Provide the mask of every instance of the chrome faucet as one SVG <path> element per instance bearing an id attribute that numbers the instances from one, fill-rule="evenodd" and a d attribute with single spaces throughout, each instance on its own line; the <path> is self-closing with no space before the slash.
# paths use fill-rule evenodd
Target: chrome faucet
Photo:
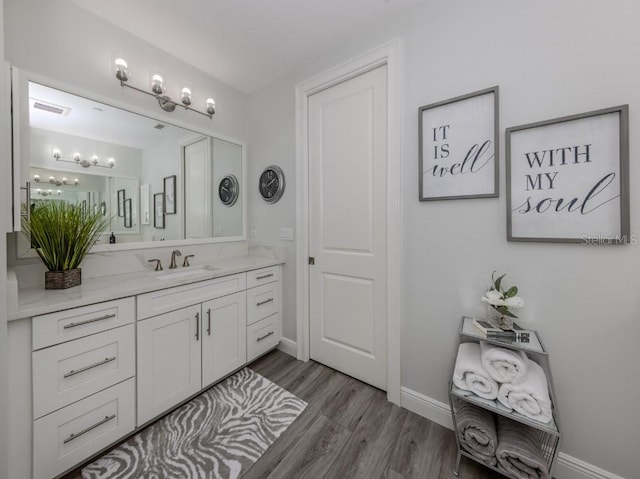
<path id="1" fill-rule="evenodd" d="M 171 260 L 170 264 L 169 269 L 176 269 L 177 267 L 176 260 L 176 256 L 181 256 L 181 252 L 180 251 L 176 249 L 177 250 L 173 250 L 171 256 Z"/>

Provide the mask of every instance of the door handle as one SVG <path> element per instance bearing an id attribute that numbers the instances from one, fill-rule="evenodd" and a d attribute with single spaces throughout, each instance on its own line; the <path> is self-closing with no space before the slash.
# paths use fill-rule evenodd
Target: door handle
<path id="1" fill-rule="evenodd" d="M 256 303 L 256 306 L 261 306 L 263 305 L 274 301 L 274 298 L 269 298 L 269 299 L 261 301 Z"/>
<path id="2" fill-rule="evenodd" d="M 79 326 L 91 323 L 108 319 L 117 317 L 116 316 L 116 314 L 108 314 L 95 318 L 86 320 L 75 323 L 70 323 L 63 326 L 63 329 L 68 329 Z"/>
<path id="3" fill-rule="evenodd" d="M 63 378 L 67 378 L 75 375 L 80 373 L 94 368 L 108 363 L 116 360 L 116 356 L 111 356 L 113 357 L 108 357 L 103 360 L 99 361 L 95 363 L 75 370 L 71 370 L 63 375 Z"/>
<path id="4" fill-rule="evenodd" d="M 200 313 L 196 313 L 195 315 L 196 319 L 196 331 L 195 336 L 197 341 L 199 341 L 199 329 Z"/>
<path id="5" fill-rule="evenodd" d="M 77 433 L 71 433 L 69 437 L 63 441 L 64 445 L 79 437 L 109 421 L 115 418 L 117 414 L 111 414 L 113 415 L 107 416 L 103 419 L 97 423 Z"/>

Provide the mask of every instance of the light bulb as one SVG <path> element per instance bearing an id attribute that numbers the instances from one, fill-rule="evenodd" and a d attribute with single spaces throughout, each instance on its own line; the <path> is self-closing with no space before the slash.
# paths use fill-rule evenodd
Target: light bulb
<path id="1" fill-rule="evenodd" d="M 78 178 L 74 178 L 74 183 L 76 186 L 80 183 L 79 182 Z"/>
<path id="2" fill-rule="evenodd" d="M 185 87 L 182 90 L 182 103 L 187 106 L 191 104 L 191 92 L 189 88 Z"/>
<path id="3" fill-rule="evenodd" d="M 109 167 L 113 167 L 115 163 L 115 160 L 113 158 L 109 158 L 107 161 Z"/>
<path id="4" fill-rule="evenodd" d="M 76 163 L 79 163 L 81 158 L 81 156 L 78 152 L 74 153 L 73 158 Z"/>
<path id="5" fill-rule="evenodd" d="M 36 174 L 35 174 L 33 178 L 34 178 L 34 182 L 38 183 L 40 180 L 40 176 Z"/>
<path id="6" fill-rule="evenodd" d="M 63 177 L 62 180 L 62 184 L 66 185 L 68 182 L 67 178 Z"/>
<path id="7" fill-rule="evenodd" d="M 99 161 L 99 157 L 97 155 L 93 155 L 92 158 L 92 163 L 93 165 L 97 165 Z"/>
<path id="8" fill-rule="evenodd" d="M 128 75 L 127 70 L 128 66 L 126 61 L 121 58 L 119 58 L 115 60 L 116 70 L 116 78 L 117 78 L 122 81 L 127 81 L 128 79 Z"/>
<path id="9" fill-rule="evenodd" d="M 211 115 L 215 114 L 215 102 L 212 98 L 208 98 L 206 102 L 206 110 L 209 115 Z"/>
<path id="10" fill-rule="evenodd" d="M 62 192 L 61 190 L 57 190 L 57 195 L 60 196 Z"/>
<path id="11" fill-rule="evenodd" d="M 57 149 L 53 149 L 53 157 L 57 160 L 61 158 L 61 154 L 60 150 L 56 148 Z"/>
<path id="12" fill-rule="evenodd" d="M 163 93 L 163 80 L 161 76 L 156 74 L 157 75 L 153 75 L 151 89 L 154 94 L 159 95 Z"/>
<path id="13" fill-rule="evenodd" d="M 54 176 L 49 176 L 49 180 L 48 178 L 49 183 L 53 183 L 51 184 L 55 183 L 55 179 Z"/>

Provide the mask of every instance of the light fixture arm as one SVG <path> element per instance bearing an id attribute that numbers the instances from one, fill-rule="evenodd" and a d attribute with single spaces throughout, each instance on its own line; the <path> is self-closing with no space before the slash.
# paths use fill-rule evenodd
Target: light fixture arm
<path id="1" fill-rule="evenodd" d="M 147 95 L 154 97 L 158 102 L 159 106 L 165 111 L 169 112 L 173 112 L 176 106 L 180 106 L 186 110 L 197 113 L 212 119 L 215 112 L 215 108 L 213 105 L 208 103 L 207 112 L 204 112 L 192 107 L 189 105 L 172 100 L 169 96 L 153 92 L 147 91 L 127 83 L 128 77 L 126 74 L 122 74 L 116 73 L 116 77 L 119 80 L 121 87 L 126 87 Z"/>

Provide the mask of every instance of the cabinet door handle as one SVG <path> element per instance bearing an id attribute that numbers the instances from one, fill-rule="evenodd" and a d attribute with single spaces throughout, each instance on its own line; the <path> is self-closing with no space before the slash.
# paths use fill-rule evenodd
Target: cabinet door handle
<path id="1" fill-rule="evenodd" d="M 72 433 L 68 438 L 63 441 L 64 445 L 75 439 L 96 428 L 115 418 L 117 414 L 113 414 L 109 416 L 105 416 L 105 418 L 97 423 L 77 433 Z"/>
<path id="2" fill-rule="evenodd" d="M 199 329 L 200 313 L 196 313 L 195 315 L 196 319 L 196 331 L 195 336 L 197 341 L 199 341 Z"/>
<path id="3" fill-rule="evenodd" d="M 100 317 L 95 318 L 74 323 L 74 322 L 67 324 L 63 326 L 63 329 L 68 329 L 79 326 L 91 323 L 108 319 L 116 317 L 116 314 L 108 314 Z"/>
<path id="4" fill-rule="evenodd" d="M 269 299 L 261 301 L 256 303 L 256 306 L 261 306 L 263 305 L 274 301 L 274 298 L 269 298 Z"/>
<path id="5" fill-rule="evenodd" d="M 256 280 L 266 279 L 267 278 L 272 277 L 275 275 L 272 273 L 268 273 L 270 274 L 261 275 L 256 277 Z"/>
<path id="6" fill-rule="evenodd" d="M 270 332 L 266 334 L 263 336 L 257 338 L 256 341 L 257 342 L 259 342 L 265 339 L 274 334 L 274 331 L 270 331 Z"/>
<path id="7" fill-rule="evenodd" d="M 211 333 L 211 310 L 210 308 L 207 310 L 208 322 L 207 332 L 210 337 Z"/>
<path id="8" fill-rule="evenodd" d="M 75 370 L 71 370 L 63 375 L 63 378 L 68 378 L 80 373 L 94 368 L 111 362 L 116 360 L 116 356 L 108 357 L 103 360 L 99 361 L 95 363 Z"/>

